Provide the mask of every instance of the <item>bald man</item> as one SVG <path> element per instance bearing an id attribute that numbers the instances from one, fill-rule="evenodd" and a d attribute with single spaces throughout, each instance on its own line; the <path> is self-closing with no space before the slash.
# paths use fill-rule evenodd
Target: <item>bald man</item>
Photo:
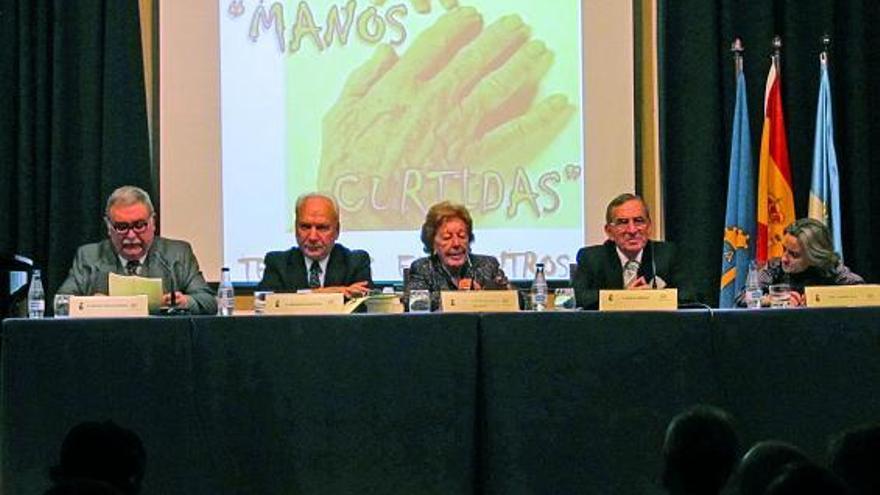
<path id="1" fill-rule="evenodd" d="M 334 199 L 321 194 L 311 193 L 298 197 L 295 208 L 296 214 L 294 229 L 298 245 L 286 251 L 267 252 L 264 261 L 264 274 L 256 290 L 282 292 L 309 289 L 315 292 L 341 292 L 347 297 L 354 297 L 366 294 L 372 284 L 369 254 L 361 250 L 351 250 L 336 242 L 341 229 L 338 210 Z"/>

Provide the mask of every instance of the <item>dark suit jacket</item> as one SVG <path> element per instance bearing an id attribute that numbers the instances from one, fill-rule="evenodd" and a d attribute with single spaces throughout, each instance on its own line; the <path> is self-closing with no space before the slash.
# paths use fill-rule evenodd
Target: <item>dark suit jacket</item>
<path id="1" fill-rule="evenodd" d="M 156 236 L 141 269 L 141 276 L 151 278 L 161 278 L 163 282 L 163 291 L 168 292 L 173 288 L 189 296 L 191 300 L 190 311 L 195 314 L 215 314 L 217 310 L 215 296 L 202 275 L 197 261 L 189 243 L 182 241 L 163 238 Z M 105 294 L 109 292 L 109 272 L 124 275 L 126 272 L 109 240 L 104 240 L 100 242 L 84 245 L 79 248 L 68 276 L 57 292 L 61 294 L 84 295 Z"/>
<path id="2" fill-rule="evenodd" d="M 608 240 L 604 244 L 581 248 L 577 254 L 577 269 L 573 283 L 575 290 L 578 306 L 587 309 L 598 309 L 599 289 L 623 289 L 623 272 L 614 241 Z M 654 277 L 654 268 L 668 288 L 679 288 L 679 302 L 694 300 L 688 285 L 684 280 L 686 272 L 680 265 L 674 244 L 666 242 L 649 241 L 644 250 L 637 277 L 642 276 L 650 283 Z"/>
<path id="3" fill-rule="evenodd" d="M 406 282 L 406 291 L 421 289 L 430 291 L 432 311 L 440 309 L 441 291 L 451 291 L 458 290 L 457 284 L 443 267 L 442 263 L 436 255 L 430 256 L 417 259 L 412 262 L 409 272 L 409 278 Z M 508 280 L 498 261 L 494 256 L 474 254 L 469 254 L 470 262 L 463 273 L 464 277 L 470 278 L 479 283 L 483 289 L 507 289 L 509 284 Z"/>
<path id="4" fill-rule="evenodd" d="M 262 278 L 256 290 L 282 292 L 286 291 L 290 292 L 309 288 L 305 262 L 303 253 L 297 246 L 285 251 L 276 251 L 267 253 L 264 259 L 264 270 Z M 370 256 L 363 250 L 350 250 L 337 243 L 332 250 L 330 254 L 324 279 L 324 286 L 346 286 L 357 282 L 366 281 L 372 286 L 370 262 Z"/>

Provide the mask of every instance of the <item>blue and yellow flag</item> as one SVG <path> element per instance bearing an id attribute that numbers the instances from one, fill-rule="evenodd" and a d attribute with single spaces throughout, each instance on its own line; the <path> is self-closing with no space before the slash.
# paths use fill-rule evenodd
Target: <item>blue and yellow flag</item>
<path id="1" fill-rule="evenodd" d="M 750 260 L 752 256 L 756 225 L 755 206 L 755 185 L 750 138 L 745 79 L 740 66 L 737 71 L 736 96 L 732 132 L 730 162 L 721 274 L 719 307 L 724 308 L 734 307 L 736 295 L 745 285 Z"/>
<path id="2" fill-rule="evenodd" d="M 827 64 L 827 56 L 824 52 L 820 57 L 820 86 L 817 107 L 812 176 L 809 200 L 808 216 L 824 223 L 828 228 L 833 237 L 834 250 L 842 256 L 842 246 L 838 168 L 833 133 L 832 105 Z"/>

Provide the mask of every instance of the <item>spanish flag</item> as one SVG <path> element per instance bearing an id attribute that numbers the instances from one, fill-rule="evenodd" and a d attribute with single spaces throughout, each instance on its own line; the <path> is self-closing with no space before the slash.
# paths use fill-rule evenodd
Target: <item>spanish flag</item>
<path id="1" fill-rule="evenodd" d="M 783 255 L 782 241 L 784 229 L 795 220 L 795 212 L 789 159 L 783 114 L 780 81 L 777 71 L 777 61 L 774 57 L 768 76 L 765 91 L 764 119 L 759 162 L 757 201 L 757 222 L 756 259 L 760 262 Z"/>

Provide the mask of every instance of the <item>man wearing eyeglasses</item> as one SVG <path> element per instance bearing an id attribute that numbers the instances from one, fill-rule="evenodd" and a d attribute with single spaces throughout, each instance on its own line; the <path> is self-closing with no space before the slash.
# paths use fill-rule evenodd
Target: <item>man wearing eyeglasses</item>
<path id="1" fill-rule="evenodd" d="M 599 300 L 599 289 L 646 289 L 679 288 L 679 299 L 690 298 L 679 285 L 685 272 L 678 264 L 675 246 L 668 242 L 651 241 L 652 225 L 648 207 L 640 197 L 628 192 L 614 198 L 607 206 L 605 232 L 608 239 L 604 244 L 581 248 L 577 254 L 577 268 L 573 284 L 575 289 L 578 306 L 587 309 L 597 309 Z"/>
<path id="2" fill-rule="evenodd" d="M 217 307 L 213 292 L 205 281 L 191 247 L 187 242 L 155 236 L 155 212 L 149 195 L 142 189 L 132 186 L 122 186 L 114 191 L 108 199 L 105 211 L 105 222 L 108 234 L 108 240 L 81 246 L 78 250 L 67 278 L 58 290 L 58 294 L 86 295 L 105 294 L 109 292 L 109 273 L 162 279 L 164 291 L 162 306 L 174 305 L 196 314 L 215 314 Z"/>

